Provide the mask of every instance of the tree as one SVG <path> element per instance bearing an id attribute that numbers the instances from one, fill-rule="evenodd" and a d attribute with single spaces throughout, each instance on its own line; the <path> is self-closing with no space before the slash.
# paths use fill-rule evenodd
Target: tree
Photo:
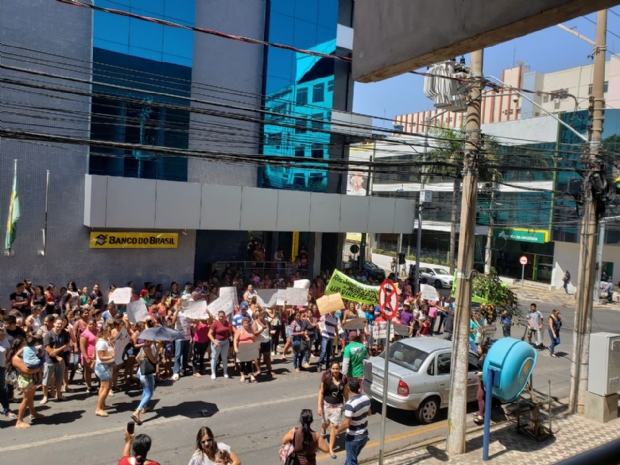
<path id="1" fill-rule="evenodd" d="M 518 324 L 522 316 L 519 300 L 517 296 L 505 283 L 501 281 L 495 269 L 492 267 L 489 274 L 479 274 L 473 279 L 472 292 L 474 296 L 485 299 L 490 305 L 482 305 L 481 312 L 489 324 L 494 323 L 498 315 L 497 309 L 502 310 L 507 307 L 512 307 L 512 318 L 513 324 Z"/>
<path id="2" fill-rule="evenodd" d="M 451 206 L 450 257 L 450 273 L 454 275 L 456 252 L 456 228 L 458 213 L 458 202 L 461 188 L 463 159 L 464 155 L 463 149 L 464 139 L 464 127 L 459 130 L 449 128 L 436 128 L 430 132 L 436 138 L 433 146 L 428 153 L 428 157 L 431 161 L 447 163 L 444 165 L 431 165 L 426 172 L 426 176 L 435 177 L 442 179 L 448 178 L 453 179 L 453 189 Z M 486 136 L 481 139 L 483 144 L 480 148 L 481 158 L 479 165 L 479 173 L 478 178 L 484 189 L 494 192 L 496 184 L 502 180 L 502 173 L 496 168 L 499 157 L 499 143 L 492 137 Z"/>

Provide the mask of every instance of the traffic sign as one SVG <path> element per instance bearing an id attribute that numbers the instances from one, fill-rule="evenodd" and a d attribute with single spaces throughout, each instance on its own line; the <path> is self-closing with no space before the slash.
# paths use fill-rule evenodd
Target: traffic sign
<path id="1" fill-rule="evenodd" d="M 527 265 L 528 261 L 528 258 L 525 256 L 521 256 L 519 260 L 520 264 L 524 266 Z"/>
<path id="2" fill-rule="evenodd" d="M 396 287 L 391 281 L 386 280 L 380 285 L 379 295 L 379 299 L 380 309 L 383 316 L 385 318 L 388 320 L 392 319 L 398 309 L 398 297 Z"/>

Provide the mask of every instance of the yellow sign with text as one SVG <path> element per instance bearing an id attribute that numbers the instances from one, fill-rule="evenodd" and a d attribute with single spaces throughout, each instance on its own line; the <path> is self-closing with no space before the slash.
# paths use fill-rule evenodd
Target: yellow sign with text
<path id="1" fill-rule="evenodd" d="M 90 233 L 90 248 L 96 249 L 113 248 L 178 248 L 178 233 L 125 232 L 99 232 L 95 231 Z"/>

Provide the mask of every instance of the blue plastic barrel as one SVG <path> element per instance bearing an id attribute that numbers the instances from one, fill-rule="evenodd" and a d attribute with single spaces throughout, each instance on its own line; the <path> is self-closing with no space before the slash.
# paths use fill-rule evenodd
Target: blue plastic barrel
<path id="1" fill-rule="evenodd" d="M 496 375 L 496 380 L 492 389 L 492 395 L 506 402 L 512 402 L 518 397 L 525 387 L 530 375 L 534 369 L 537 359 L 537 352 L 531 345 L 523 341 L 511 338 L 504 338 L 495 342 L 491 347 L 485 359 L 483 367 L 483 379 L 487 379 L 487 371 L 491 368 L 499 371 L 499 375 Z"/>

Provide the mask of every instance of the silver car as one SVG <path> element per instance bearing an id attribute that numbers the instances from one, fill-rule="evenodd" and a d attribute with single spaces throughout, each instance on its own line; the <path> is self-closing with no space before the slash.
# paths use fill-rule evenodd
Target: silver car
<path id="1" fill-rule="evenodd" d="M 446 340 L 427 337 L 418 337 L 399 340 L 390 345 L 389 371 L 387 402 L 388 406 L 399 409 L 415 411 L 418 421 L 427 424 L 434 421 L 440 409 L 448 407 L 452 343 Z M 364 373 L 363 386 L 364 392 L 377 401 L 382 402 L 384 375 L 384 353 L 379 356 L 370 358 L 364 362 Z M 468 402 L 475 401 L 478 387 L 478 357 L 470 351 L 469 356 L 468 385 L 467 390 Z"/>
<path id="2" fill-rule="evenodd" d="M 452 288 L 453 280 L 453 276 L 447 271 L 443 268 L 439 267 L 425 266 L 420 266 L 420 274 L 421 278 L 425 278 L 429 284 L 434 286 L 439 289 L 444 288 Z"/>

